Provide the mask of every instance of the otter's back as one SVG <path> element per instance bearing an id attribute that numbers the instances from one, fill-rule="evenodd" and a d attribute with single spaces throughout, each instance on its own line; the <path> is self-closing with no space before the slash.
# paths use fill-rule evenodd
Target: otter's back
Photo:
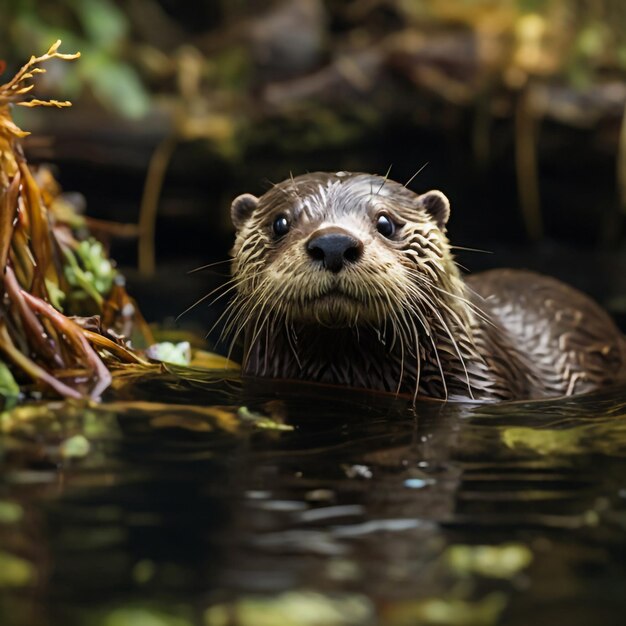
<path id="1" fill-rule="evenodd" d="M 467 278 L 467 285 L 483 299 L 482 307 L 495 321 L 503 326 L 523 353 L 527 355 L 537 369 L 537 378 L 547 394 L 569 394 L 589 391 L 598 387 L 626 380 L 626 340 L 609 315 L 598 305 L 583 293 L 555 279 L 528 271 L 506 269 L 483 272 Z"/>

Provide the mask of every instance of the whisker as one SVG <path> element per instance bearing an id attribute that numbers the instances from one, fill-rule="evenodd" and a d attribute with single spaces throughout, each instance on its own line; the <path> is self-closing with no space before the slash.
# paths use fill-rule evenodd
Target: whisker
<path id="1" fill-rule="evenodd" d="M 444 395 L 446 402 L 448 398 L 448 391 L 445 376 L 437 347 L 435 343 L 433 335 L 431 334 L 430 338 L 434 353 L 437 363 L 439 370 L 444 391 Z"/>
<path id="2" fill-rule="evenodd" d="M 219 289 L 223 288 L 224 285 L 220 285 L 219 287 L 203 296 L 196 301 L 179 314 L 175 319 L 175 322 L 179 321 L 181 317 L 212 296 L 215 291 Z M 236 288 L 236 285 L 231 285 L 230 290 Z"/>
<path id="3" fill-rule="evenodd" d="M 421 365 L 422 359 L 421 348 L 419 340 L 419 334 L 415 325 L 414 321 L 409 318 L 411 322 L 413 333 L 414 344 L 416 355 L 416 380 L 414 393 L 413 398 L 413 406 L 415 406 L 419 392 L 419 389 L 421 377 Z"/>
<path id="4" fill-rule="evenodd" d="M 303 200 L 302 199 L 299 194 L 292 171 L 290 171 L 290 179 L 292 184 L 293 190 L 296 196 L 299 200 Z"/>
<path id="5" fill-rule="evenodd" d="M 414 173 L 404 185 L 405 189 L 414 180 L 429 164 L 429 162 L 427 161 Z"/>
<path id="6" fill-rule="evenodd" d="M 383 181 L 377 191 L 375 195 L 378 195 L 386 183 L 388 179 L 390 173 L 393 166 L 391 163 L 384 177 Z"/>
<path id="7" fill-rule="evenodd" d="M 224 260 L 215 262 L 204 265 L 201 266 L 188 271 L 185 273 L 188 275 L 207 269 L 215 266 L 220 265 L 227 263 L 231 263 L 232 259 L 226 259 Z"/>
<path id="8" fill-rule="evenodd" d="M 490 254 L 494 254 L 494 252 L 490 250 L 486 250 L 482 249 L 467 247 L 455 245 L 449 245 L 450 249 L 455 250 L 460 250 L 479 253 Z"/>
<path id="9" fill-rule="evenodd" d="M 426 276 L 414 271 L 408 270 L 411 277 L 419 281 L 426 283 L 427 288 L 431 288 L 459 301 L 468 306 L 474 314 L 486 323 L 495 326 L 494 322 L 489 317 L 480 307 L 463 296 L 462 295 L 453 293 L 441 287 L 436 285 Z M 482 297 L 473 290 L 466 284 L 462 286 L 473 293 L 478 297 L 482 299 Z"/>
<path id="10" fill-rule="evenodd" d="M 233 278 L 221 284 L 200 298 L 177 316 L 175 319 L 176 322 L 184 315 L 210 297 L 215 293 L 221 289 L 226 289 L 223 293 L 216 297 L 209 305 L 213 305 L 225 295 L 230 292 L 231 292 L 239 286 L 246 280 L 250 280 L 252 278 L 245 279 L 237 278 Z"/>
<path id="11" fill-rule="evenodd" d="M 302 370 L 302 364 L 299 357 L 296 347 L 292 339 L 291 333 L 294 329 L 292 324 L 290 332 L 290 325 L 285 317 L 284 321 L 286 334 L 289 346 L 295 359 L 299 369 Z M 297 343 L 297 337 L 296 340 Z"/>

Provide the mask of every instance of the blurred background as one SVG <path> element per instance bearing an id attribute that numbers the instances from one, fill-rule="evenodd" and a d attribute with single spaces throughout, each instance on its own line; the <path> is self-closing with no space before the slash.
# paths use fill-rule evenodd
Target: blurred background
<path id="1" fill-rule="evenodd" d="M 188 275 L 194 267 L 226 259 L 233 238 L 227 212 L 232 199 L 241 192 L 262 193 L 274 182 L 315 169 L 379 172 L 403 183 L 421 169 L 410 185 L 416 192 L 438 187 L 450 197 L 453 210 L 448 232 L 454 244 L 488 252 L 458 251 L 460 264 L 472 271 L 501 266 L 527 267 L 553 274 L 590 293 L 608 307 L 622 325 L 626 322 L 626 82 L 626 4 L 621 0 L 205 0 L 183 3 L 172 0 L 1 0 L 0 58 L 6 60 L 5 81 L 32 53 L 41 53 L 60 37 L 65 52 L 82 51 L 79 62 L 51 64 L 38 82 L 37 96 L 73 100 L 73 110 L 15 110 L 16 122 L 33 133 L 25 145 L 31 163 L 52 163 L 64 189 L 83 194 L 92 229 L 108 242 L 148 320 L 170 320 L 224 279 L 228 266 Z M 181 319 L 184 325 L 207 329 L 221 308 L 203 303 Z"/>
<path id="2" fill-rule="evenodd" d="M 193 371 L 188 379 L 140 378 L 119 391 L 122 402 L 88 406 L 70 403 L 0 417 L 0 624 L 29 625 L 165 626 L 247 624 L 374 624 L 378 615 L 385 624 L 619 625 L 625 612 L 624 392 L 620 389 L 574 401 L 493 407 L 468 414 L 464 404 L 423 403 L 417 419 L 403 404 L 341 390 L 340 394 L 258 385 L 244 390 Z M 207 299 L 174 323 L 175 317 L 226 279 L 227 263 L 189 274 L 195 267 L 226 260 L 234 237 L 228 214 L 232 199 L 243 191 L 261 195 L 274 182 L 312 170 L 358 170 L 384 174 L 409 185 L 418 192 L 438 187 L 452 200 L 449 234 L 455 245 L 488 252 L 457 251 L 459 262 L 470 271 L 506 266 L 536 269 L 562 278 L 597 298 L 626 328 L 626 1 L 620 0 L 0 0 L 0 57 L 4 83 L 28 59 L 62 38 L 61 52 L 82 51 L 73 63 L 46 63 L 47 74 L 37 76 L 36 97 L 73 101 L 71 110 L 14 108 L 16 123 L 33 134 L 24 143 L 30 163 L 49 163 L 76 206 L 84 205 L 91 229 L 109 245 L 147 319 L 206 333 L 225 304 Z"/>

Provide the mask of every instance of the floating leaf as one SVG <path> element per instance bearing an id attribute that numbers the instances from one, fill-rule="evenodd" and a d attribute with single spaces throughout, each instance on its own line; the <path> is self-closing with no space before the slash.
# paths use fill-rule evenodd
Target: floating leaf
<path id="1" fill-rule="evenodd" d="M 294 591 L 284 593 L 273 597 L 243 598 L 231 604 L 222 604 L 211 607 L 205 612 L 205 626 L 225 626 L 229 624 L 237 624 L 237 626 L 359 626 L 371 621 L 373 610 L 370 601 L 361 595 L 341 595 L 331 596 L 309 591 Z"/>
<path id="2" fill-rule="evenodd" d="M 169 614 L 163 611 L 156 609 L 145 607 L 121 607 L 113 610 L 106 614 L 102 620 L 98 622 L 99 626 L 192 626 L 192 622 L 182 617 Z"/>
<path id="3" fill-rule="evenodd" d="M 91 446 L 88 440 L 84 436 L 79 434 L 72 437 L 62 442 L 60 449 L 61 456 L 65 458 L 80 458 L 84 457 L 89 453 Z"/>
<path id="4" fill-rule="evenodd" d="M 15 555 L 4 551 L 0 551 L 0 588 L 9 587 L 23 587 L 35 584 L 37 574 L 35 568 L 31 562 Z"/>
<path id="5" fill-rule="evenodd" d="M 512 449 L 530 449 L 541 455 L 566 454 L 574 454 L 586 451 L 581 445 L 581 441 L 584 431 L 580 428 L 574 428 L 557 430 L 553 429 L 537 429 L 522 427 L 512 427 L 504 430 L 502 434 L 502 439 L 505 445 Z"/>
<path id="6" fill-rule="evenodd" d="M 0 501 L 0 524 L 13 524 L 22 520 L 23 514 L 23 509 L 19 504 L 9 501 Z"/>
<path id="7" fill-rule="evenodd" d="M 252 423 L 258 428 L 265 430 L 288 431 L 294 430 L 293 426 L 284 423 L 285 416 L 282 405 L 277 407 L 271 403 L 267 403 L 264 408 L 268 410 L 269 415 L 250 410 L 247 406 L 240 407 L 238 411 L 238 415 L 241 419 Z"/>
<path id="8" fill-rule="evenodd" d="M 149 347 L 146 351 L 146 355 L 151 359 L 177 365 L 186 366 L 190 364 L 191 356 L 191 350 L 189 342 L 184 341 L 179 343 L 165 342 L 158 343 Z"/>
<path id="9" fill-rule="evenodd" d="M 191 362 L 187 365 L 194 367 L 219 370 L 225 369 L 238 370 L 240 369 L 240 365 L 229 359 L 218 354 L 201 350 L 193 350 L 192 355 Z"/>
<path id="10" fill-rule="evenodd" d="M 454 545 L 449 547 L 444 554 L 444 559 L 454 572 L 461 575 L 476 574 L 485 577 L 507 579 L 512 577 L 527 567 L 533 561 L 533 555 L 531 551 L 526 545 L 518 543 L 509 543 L 495 546 L 483 545 L 474 546 L 470 545 Z"/>
<path id="11" fill-rule="evenodd" d="M 384 624 L 388 626 L 448 626 L 491 626 L 496 624 L 507 603 L 504 593 L 494 592 L 477 601 L 470 601 L 453 598 L 429 598 L 420 600 L 394 603 L 384 610 L 385 617 Z"/>

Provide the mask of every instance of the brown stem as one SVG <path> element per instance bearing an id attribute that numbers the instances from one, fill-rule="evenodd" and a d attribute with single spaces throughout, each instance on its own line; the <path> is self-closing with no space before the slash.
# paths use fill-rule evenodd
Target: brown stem
<path id="1" fill-rule="evenodd" d="M 154 151 L 150 160 L 140 208 L 139 225 L 139 248 L 138 259 L 139 271 L 145 275 L 152 275 L 155 270 L 155 248 L 154 244 L 156 220 L 159 200 L 165 174 L 178 140 L 176 136 L 170 134 L 160 142 Z"/>
<path id="2" fill-rule="evenodd" d="M 22 290 L 23 296 L 34 310 L 50 320 L 67 338 L 69 343 L 79 355 L 83 356 L 93 371 L 96 381 L 94 386 L 90 393 L 91 397 L 97 398 L 111 384 L 111 374 L 86 339 L 81 328 L 44 301 Z"/>
<path id="3" fill-rule="evenodd" d="M 23 180 L 23 187 L 28 208 L 28 216 L 30 221 L 31 249 L 36 262 L 36 266 L 32 285 L 30 291 L 40 297 L 47 299 L 48 295 L 45 283 L 46 273 L 51 261 L 51 250 L 49 234 L 49 225 L 46 211 L 41 198 L 41 193 L 31 173 L 25 160 L 21 159 L 19 165 Z"/>
<path id="4" fill-rule="evenodd" d="M 12 237 L 10 257 L 13 262 L 13 268 L 21 286 L 27 286 L 31 284 L 33 279 L 36 264 L 30 252 L 28 237 L 25 231 L 24 226 L 19 224 L 14 228 Z"/>
<path id="5" fill-rule="evenodd" d="M 0 348 L 13 363 L 35 381 L 45 383 L 60 395 L 71 398 L 80 399 L 83 397 L 81 393 L 63 383 L 49 374 L 49 373 L 26 356 L 15 347 L 5 325 L 0 321 Z"/>
<path id="6" fill-rule="evenodd" d="M 109 236 L 122 239 L 138 238 L 140 232 L 138 224 L 128 223 L 122 223 L 111 221 L 98 219 L 90 217 L 85 217 L 85 222 L 91 233 L 92 233 L 100 239 L 99 234 L 109 235 Z"/>
<path id="7" fill-rule="evenodd" d="M 626 105 L 625 105 L 622 116 L 619 140 L 617 160 L 617 175 L 618 189 L 622 211 L 626 213 Z"/>
<path id="8" fill-rule="evenodd" d="M 83 334 L 89 342 L 98 348 L 106 350 L 115 356 L 123 362 L 128 363 L 132 363 L 144 365 L 149 365 L 149 363 L 133 353 L 106 337 L 95 332 L 84 329 L 82 329 Z"/>
<path id="9" fill-rule="evenodd" d="M 56 367 L 62 369 L 66 366 L 54 343 L 49 336 L 37 317 L 27 305 L 22 295 L 22 291 L 11 267 L 7 266 L 5 270 L 5 284 L 7 292 L 12 303 L 18 309 L 21 321 L 26 331 L 27 338 L 30 345 L 36 347 L 38 352 Z"/>
<path id="10" fill-rule="evenodd" d="M 531 95 L 531 87 L 527 86 L 521 94 L 518 101 L 515 116 L 515 145 L 516 171 L 519 199 L 527 232 L 531 240 L 538 241 L 543 235 L 543 222 L 541 213 L 538 166 L 537 161 L 537 124 L 532 106 Z"/>
<path id="11" fill-rule="evenodd" d="M 5 268 L 11 243 L 11 238 L 13 231 L 13 223 L 15 216 L 21 176 L 18 172 L 14 177 L 9 186 L 0 193 L 0 268 Z"/>

